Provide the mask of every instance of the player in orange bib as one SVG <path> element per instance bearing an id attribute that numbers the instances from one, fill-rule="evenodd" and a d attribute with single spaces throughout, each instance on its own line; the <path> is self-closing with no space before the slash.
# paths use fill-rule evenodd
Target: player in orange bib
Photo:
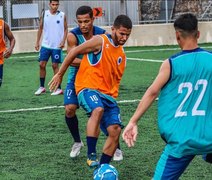
<path id="1" fill-rule="evenodd" d="M 87 132 L 87 157 L 88 155 L 87 163 L 91 168 L 105 163 L 109 164 L 117 147 L 122 126 L 119 108 L 115 99 L 118 95 L 118 91 L 120 83 L 126 64 L 126 56 L 123 49 L 123 46 L 131 34 L 132 23 L 129 17 L 125 15 L 120 15 L 116 17 L 113 26 L 111 35 L 107 34 L 94 36 L 93 38 L 78 46 L 70 50 L 63 63 L 59 71 L 52 79 L 49 83 L 50 90 L 56 89 L 61 82 L 64 74 L 69 66 L 79 54 L 84 54 L 75 82 L 76 90 L 80 106 L 90 115 L 88 120 L 86 134 Z M 104 133 L 108 135 L 104 146 L 100 162 L 98 162 L 96 155 L 96 145 L 99 134 L 98 130 L 99 125 Z"/>
<path id="2" fill-rule="evenodd" d="M 1 87 L 3 76 L 3 70 L 4 58 L 9 58 L 11 56 L 13 49 L 15 45 L 15 39 L 10 29 L 9 25 L 5 22 L 3 21 L 5 20 L 0 19 L 0 87 Z M 9 39 L 10 45 L 11 46 L 7 49 L 6 47 L 5 36 Z"/>
<path id="3" fill-rule="evenodd" d="M 97 90 L 104 94 L 106 94 L 115 98 L 118 96 L 118 92 L 120 81 L 124 72 L 124 71 L 126 64 L 126 57 L 122 46 L 116 46 L 113 44 L 111 35 L 107 34 L 102 34 L 104 35 L 99 35 L 102 39 L 103 43 L 101 52 L 97 53 L 98 54 L 90 53 L 84 56 L 83 57 L 78 74 L 77 72 L 75 87 L 76 85 L 76 92 L 78 95 L 80 91 L 86 88 L 93 89 Z"/>

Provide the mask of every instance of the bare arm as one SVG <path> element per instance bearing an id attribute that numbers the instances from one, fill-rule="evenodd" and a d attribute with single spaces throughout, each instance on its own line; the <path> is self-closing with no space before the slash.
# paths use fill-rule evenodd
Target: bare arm
<path id="1" fill-rule="evenodd" d="M 123 138 L 129 147 L 134 146 L 134 141 L 136 141 L 137 135 L 137 124 L 139 120 L 144 114 L 146 112 L 153 102 L 157 97 L 162 87 L 168 82 L 170 75 L 170 65 L 168 60 L 167 60 L 165 61 L 164 61 L 156 78 L 152 84 L 147 90 L 141 100 L 134 114 L 131 118 L 129 122 L 122 135 Z"/>
<path id="2" fill-rule="evenodd" d="M 68 54 L 70 50 L 77 46 L 77 39 L 74 34 L 70 32 L 69 34 L 68 32 L 67 41 L 67 52 Z M 71 66 L 79 66 L 81 61 L 81 59 L 77 58 L 75 58 L 73 62 L 72 61 Z"/>
<path id="3" fill-rule="evenodd" d="M 90 52 L 95 52 L 100 50 L 102 45 L 103 40 L 102 39 L 100 36 L 94 36 L 93 38 L 80 45 L 75 47 L 69 51 L 69 52 L 65 58 L 58 72 L 52 79 L 48 84 L 50 90 L 56 90 L 59 85 L 60 84 L 62 83 L 62 79 L 67 69 L 73 61 L 77 56 L 77 55 L 82 54 L 86 54 Z"/>
<path id="4" fill-rule="evenodd" d="M 66 16 L 64 16 L 64 34 L 61 44 L 60 42 L 59 48 L 62 48 L 60 49 L 64 48 L 66 39 L 67 37 L 68 32 L 68 28 L 67 23 Z"/>
<path id="5" fill-rule="evenodd" d="M 5 58 L 9 58 L 11 55 L 15 45 L 15 39 L 12 32 L 11 31 L 9 25 L 5 22 L 4 21 L 5 34 L 8 39 L 9 39 L 10 43 L 10 47 L 4 52 L 4 56 Z"/>
<path id="6" fill-rule="evenodd" d="M 35 46 L 35 50 L 38 51 L 39 51 L 40 47 L 40 40 L 42 35 L 43 27 L 43 14 L 40 18 L 39 24 L 39 28 L 37 33 L 37 37 Z"/>

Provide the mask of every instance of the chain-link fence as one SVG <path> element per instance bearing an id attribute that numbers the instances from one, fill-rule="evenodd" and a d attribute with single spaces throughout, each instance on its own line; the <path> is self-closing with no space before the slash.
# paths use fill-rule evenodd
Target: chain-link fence
<path id="1" fill-rule="evenodd" d="M 93 8 L 100 7 L 103 11 L 103 16 L 99 17 L 95 20 L 95 24 L 99 26 L 110 26 L 118 14 L 127 14 L 132 20 L 134 25 L 138 24 L 149 23 L 167 23 L 171 22 L 180 14 L 187 12 L 191 12 L 197 15 L 198 19 L 201 20 L 208 21 L 212 20 L 212 0 L 106 0 L 102 1 L 94 0 L 77 0 L 70 0 L 64 1 L 60 0 L 60 5 L 59 9 L 66 13 L 68 25 L 70 27 L 75 27 L 75 13 L 77 8 L 82 5 L 88 5 Z M 10 25 L 12 30 L 29 29 L 37 29 L 39 21 L 39 17 L 43 9 L 48 9 L 49 0 L 0 0 L 0 16 Z"/>

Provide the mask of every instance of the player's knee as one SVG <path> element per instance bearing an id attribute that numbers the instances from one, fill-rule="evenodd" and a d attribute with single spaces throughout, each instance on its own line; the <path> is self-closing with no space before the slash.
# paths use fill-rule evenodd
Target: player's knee
<path id="1" fill-rule="evenodd" d="M 46 64 L 42 63 L 40 63 L 39 67 L 40 65 L 40 69 L 45 70 L 46 66 Z"/>
<path id="2" fill-rule="evenodd" d="M 115 138 L 118 138 L 121 132 L 121 127 L 117 124 L 115 125 L 113 125 L 109 126 L 107 130 L 108 130 L 109 137 L 110 136 L 111 136 Z"/>
<path id="3" fill-rule="evenodd" d="M 72 106 L 65 106 L 65 112 L 67 117 L 74 117 L 76 113 L 76 108 Z"/>
<path id="4" fill-rule="evenodd" d="M 55 70 L 59 69 L 58 63 L 52 63 L 52 68 Z"/>

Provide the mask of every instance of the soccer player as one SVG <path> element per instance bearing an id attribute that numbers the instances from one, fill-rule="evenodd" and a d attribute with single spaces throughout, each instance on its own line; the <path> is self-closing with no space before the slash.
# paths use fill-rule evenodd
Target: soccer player
<path id="1" fill-rule="evenodd" d="M 79 105 L 78 103 L 77 96 L 75 90 L 75 78 L 79 68 L 79 64 L 82 58 L 82 55 L 79 55 L 74 61 L 75 63 L 70 67 L 66 89 L 64 94 L 65 116 L 66 123 L 73 138 L 75 143 L 73 145 L 71 149 L 70 155 L 71 159 L 77 157 L 80 153 L 80 151 L 83 146 L 83 144 L 81 140 L 78 125 L 78 119 L 76 115 L 76 111 Z M 93 25 L 94 20 L 92 7 L 88 6 L 82 6 L 77 9 L 76 13 L 76 17 L 78 26 L 70 31 L 67 38 L 67 52 L 68 52 L 73 48 L 83 43 L 87 40 L 91 39 L 94 36 L 92 35 L 105 34 L 106 31 L 103 29 Z M 113 159 L 117 161 L 119 161 L 123 159 L 122 150 L 121 152 L 120 147 L 118 147 L 114 155 Z"/>
<path id="2" fill-rule="evenodd" d="M 68 31 L 66 19 L 66 17 L 64 13 L 58 10 L 59 6 L 59 0 L 50 0 L 49 7 L 50 9 L 43 12 L 41 19 L 40 17 L 40 21 L 39 28 L 37 34 L 37 38 L 35 46 L 35 48 L 37 51 L 40 49 L 39 59 L 40 71 L 40 86 L 36 92 L 35 91 L 35 95 L 39 95 L 46 92 L 45 86 L 46 68 L 47 63 L 50 57 L 51 57 L 52 63 L 52 68 L 55 75 L 58 72 L 59 68 L 59 63 L 61 63 L 62 57 L 62 48 L 64 47 Z M 61 88 L 61 86 L 59 86 L 57 90 L 56 90 L 50 95 L 58 95 L 63 94 L 63 92 Z M 43 36 L 42 40 L 41 49 L 40 48 L 40 42 L 42 34 L 43 31 Z"/>
<path id="3" fill-rule="evenodd" d="M 120 116 L 120 110 L 115 99 L 118 95 L 119 85 L 126 66 L 126 56 L 124 52 L 123 46 L 131 34 L 132 27 L 132 23 L 129 17 L 125 15 L 118 15 L 116 18 L 112 27 L 112 34 L 106 34 L 93 36 L 91 39 L 82 44 L 71 49 L 66 57 L 59 70 L 59 71 L 52 79 L 49 83 L 50 90 L 55 90 L 62 81 L 62 78 L 66 70 L 75 58 L 80 54 L 84 54 L 76 78 L 75 83 L 76 93 L 78 96 L 79 103 L 90 116 L 87 125 L 87 149 L 88 147 L 87 156 L 87 163 L 90 167 L 94 167 L 104 163 L 109 164 L 118 145 L 122 124 Z M 104 146 L 100 162 L 98 162 L 96 155 L 96 145 L 99 133 L 99 125 L 104 133 L 108 135 Z"/>
<path id="4" fill-rule="evenodd" d="M 134 114 L 131 118 L 122 135 L 123 138 L 129 147 L 134 146 L 138 132 L 137 124 L 140 119 L 160 93 L 158 104 L 158 122 L 161 138 L 167 143 L 157 164 L 153 179 L 178 179 L 185 170 L 189 164 L 196 155 L 203 155 L 206 161 L 212 163 L 212 135 L 211 131 L 212 127 L 212 61 L 212 53 L 198 47 L 198 39 L 200 34 L 198 30 L 198 20 L 193 14 L 189 13 L 180 16 L 175 20 L 174 24 L 176 39 L 182 51 L 179 53 L 172 56 L 163 62 L 156 78 L 152 84 L 147 90 L 141 100 Z"/>
<path id="5" fill-rule="evenodd" d="M 5 20 L 0 19 L 0 87 L 1 87 L 3 79 L 3 70 L 4 58 L 9 58 L 11 56 L 13 49 L 15 45 L 15 39 L 12 32 L 11 31 L 9 25 L 5 22 L 3 21 Z M 10 43 L 10 47 L 8 49 L 6 46 L 5 36 L 7 37 Z"/>

